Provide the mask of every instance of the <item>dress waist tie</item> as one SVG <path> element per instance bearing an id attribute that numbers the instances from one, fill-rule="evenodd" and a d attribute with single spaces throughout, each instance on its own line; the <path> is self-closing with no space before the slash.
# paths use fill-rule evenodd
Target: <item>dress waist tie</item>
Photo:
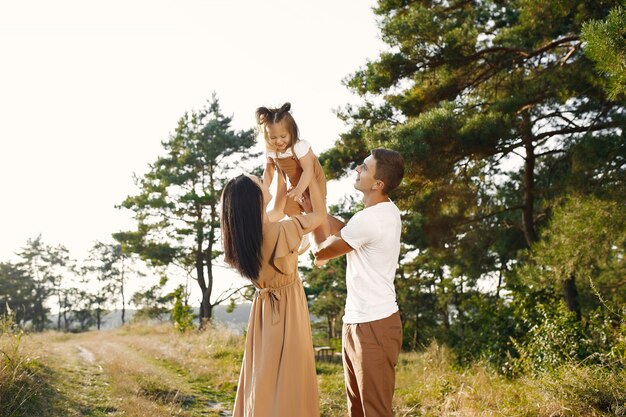
<path id="1" fill-rule="evenodd" d="M 262 299 L 267 298 L 269 299 L 272 312 L 272 324 L 278 324 L 280 317 L 280 309 L 279 305 L 280 295 L 278 291 L 292 286 L 299 282 L 299 279 L 295 279 L 295 280 L 285 285 L 280 287 L 266 288 L 256 288 L 256 296 Z"/>

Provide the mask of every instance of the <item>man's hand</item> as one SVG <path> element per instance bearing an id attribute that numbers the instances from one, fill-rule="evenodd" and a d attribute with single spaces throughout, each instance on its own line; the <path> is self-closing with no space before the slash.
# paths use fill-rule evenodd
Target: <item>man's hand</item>
<path id="1" fill-rule="evenodd" d="M 316 257 L 314 260 L 314 265 L 318 267 L 321 267 L 327 264 L 329 260 L 318 260 Z"/>
<path id="2" fill-rule="evenodd" d="M 341 256 L 352 251 L 354 249 L 344 241 L 339 235 L 332 235 L 325 240 L 317 249 L 314 254 L 316 262 L 327 261 L 334 258 Z"/>

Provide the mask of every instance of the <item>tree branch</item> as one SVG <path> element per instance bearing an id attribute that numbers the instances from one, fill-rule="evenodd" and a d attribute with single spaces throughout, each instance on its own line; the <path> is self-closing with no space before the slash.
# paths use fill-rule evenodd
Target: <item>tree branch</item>
<path id="1" fill-rule="evenodd" d="M 611 128 L 617 127 L 621 126 L 616 122 L 605 123 L 596 125 L 575 127 L 576 128 L 566 128 L 543 133 L 535 136 L 533 139 L 536 141 L 540 141 L 540 140 L 558 135 L 562 135 L 574 133 L 579 133 L 595 131 Z"/>
<path id="2" fill-rule="evenodd" d="M 567 153 L 567 151 L 565 150 L 559 149 L 555 149 L 553 150 L 552 150 L 536 154 L 535 155 L 537 158 L 553 154 L 562 153 Z"/>
<path id="3" fill-rule="evenodd" d="M 579 40 L 579 35 L 572 35 L 570 36 L 553 41 L 534 51 L 529 52 L 522 49 L 505 47 L 491 47 L 478 51 L 472 55 L 465 57 L 470 60 L 474 60 L 484 55 L 496 52 L 505 52 L 514 54 L 526 59 L 539 55 L 564 43 Z M 572 49 L 577 49 L 580 45 L 580 43 L 571 46 Z M 567 60 L 573 51 L 570 51 L 566 56 Z"/>
<path id="4" fill-rule="evenodd" d="M 240 292 L 243 290 L 252 286 L 250 283 L 249 285 L 245 285 L 241 287 L 235 288 L 233 289 L 232 287 L 227 290 L 226 290 L 219 295 L 217 300 L 213 303 L 211 305 L 212 307 L 220 304 L 235 294 Z"/>

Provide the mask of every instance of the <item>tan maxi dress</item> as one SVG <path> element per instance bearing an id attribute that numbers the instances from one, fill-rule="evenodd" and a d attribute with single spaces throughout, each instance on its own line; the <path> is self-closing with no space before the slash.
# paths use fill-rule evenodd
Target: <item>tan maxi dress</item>
<path id="1" fill-rule="evenodd" d="M 237 391 L 233 413 L 233 417 L 319 417 L 319 398 L 307 302 L 303 287 L 297 271 L 298 256 L 297 251 L 303 234 L 311 231 L 307 215 L 300 215 L 281 222 L 263 224 L 262 263 L 258 280 L 254 282 L 257 289 L 250 312 L 244 356 Z"/>

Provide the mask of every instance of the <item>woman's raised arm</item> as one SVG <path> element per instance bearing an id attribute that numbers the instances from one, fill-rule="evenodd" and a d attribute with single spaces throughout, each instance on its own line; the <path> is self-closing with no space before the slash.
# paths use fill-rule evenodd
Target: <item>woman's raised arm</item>
<path id="1" fill-rule="evenodd" d="M 274 200 L 272 209 L 267 212 L 269 222 L 274 222 L 279 221 L 285 216 L 284 212 L 284 208 L 286 203 L 287 196 L 287 192 L 285 180 L 282 175 L 279 174 L 277 177 L 277 191 Z"/>

